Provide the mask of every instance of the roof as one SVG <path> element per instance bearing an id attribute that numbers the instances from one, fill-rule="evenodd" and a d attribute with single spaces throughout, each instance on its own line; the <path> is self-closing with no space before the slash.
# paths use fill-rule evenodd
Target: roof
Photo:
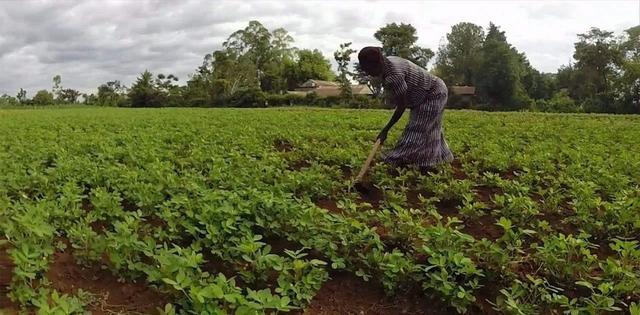
<path id="1" fill-rule="evenodd" d="M 314 88 L 331 87 L 335 87 L 339 86 L 337 82 L 318 80 L 310 79 L 300 85 L 300 88 Z"/>
<path id="2" fill-rule="evenodd" d="M 340 86 L 336 84 L 337 85 L 325 86 L 319 86 L 315 88 L 299 88 L 292 91 L 287 91 L 288 94 L 305 95 L 311 93 L 316 93 L 319 97 L 336 96 L 340 96 L 341 92 Z M 362 84 L 352 85 L 352 93 L 355 95 L 369 95 L 373 94 L 370 88 L 366 85 Z M 326 81 L 320 81 L 323 82 L 328 82 Z"/>
<path id="3" fill-rule="evenodd" d="M 359 84 L 357 85 L 353 85 L 352 88 L 352 93 L 355 95 L 369 95 L 373 94 L 372 90 L 370 89 L 368 85 L 363 84 Z"/>
<path id="4" fill-rule="evenodd" d="M 475 95 L 475 87 L 473 86 L 451 86 L 450 89 L 452 94 L 459 95 Z"/>

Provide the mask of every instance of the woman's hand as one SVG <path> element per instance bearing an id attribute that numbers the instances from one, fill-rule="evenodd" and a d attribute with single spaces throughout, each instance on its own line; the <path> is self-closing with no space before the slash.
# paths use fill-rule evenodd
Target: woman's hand
<path id="1" fill-rule="evenodd" d="M 381 144 L 386 140 L 388 133 L 388 129 L 384 128 L 383 129 L 379 134 L 378 133 L 377 140 L 379 139 Z"/>

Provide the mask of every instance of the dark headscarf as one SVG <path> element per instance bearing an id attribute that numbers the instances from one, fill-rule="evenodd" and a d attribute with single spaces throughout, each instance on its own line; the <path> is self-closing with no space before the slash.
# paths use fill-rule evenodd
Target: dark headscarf
<path id="1" fill-rule="evenodd" d="M 383 57 L 381 48 L 379 47 L 368 46 L 361 49 L 358 55 L 358 59 L 361 66 L 367 68 L 378 65 L 383 63 Z"/>

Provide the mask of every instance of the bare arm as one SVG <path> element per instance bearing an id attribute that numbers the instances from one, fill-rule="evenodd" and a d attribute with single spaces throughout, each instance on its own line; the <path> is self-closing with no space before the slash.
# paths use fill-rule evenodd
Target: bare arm
<path id="1" fill-rule="evenodd" d="M 394 102 L 396 107 L 394 112 L 391 118 L 387 124 L 382 130 L 378 136 L 378 139 L 381 139 L 381 143 L 385 141 L 389 130 L 397 123 L 402 116 L 406 108 L 406 95 L 404 94 L 396 97 Z"/>

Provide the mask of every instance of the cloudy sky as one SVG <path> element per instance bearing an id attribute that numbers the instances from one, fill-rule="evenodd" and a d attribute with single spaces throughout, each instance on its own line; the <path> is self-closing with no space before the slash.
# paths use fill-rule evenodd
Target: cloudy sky
<path id="1" fill-rule="evenodd" d="M 618 32 L 640 23 L 640 0 L 614 1 L 455 1 L 385 1 L 381 0 L 359 1 L 342 0 L 338 1 L 228 1 L 168 0 L 154 1 L 132 0 L 126 1 L 0 0 L 0 93 L 14 95 L 21 86 L 32 95 L 39 89 L 51 89 L 51 77 L 58 73 L 62 76 L 63 86 L 91 92 L 101 83 L 117 79 L 128 85 L 146 68 L 153 72 L 174 73 L 184 81 L 201 62 L 204 55 L 217 49 L 230 33 L 245 26 L 253 18 L 270 28 L 284 27 L 290 32 L 298 48 L 318 48 L 329 58 L 340 43 L 352 40 L 355 48 L 376 43 L 372 35 L 379 27 L 391 22 L 411 23 L 418 29 L 419 45 L 436 50 L 453 23 L 465 21 L 487 26 L 490 20 L 502 27 L 511 43 L 526 54 L 535 67 L 543 71 L 554 71 L 561 65 L 570 62 L 577 33 L 585 32 L 592 26 Z"/>

